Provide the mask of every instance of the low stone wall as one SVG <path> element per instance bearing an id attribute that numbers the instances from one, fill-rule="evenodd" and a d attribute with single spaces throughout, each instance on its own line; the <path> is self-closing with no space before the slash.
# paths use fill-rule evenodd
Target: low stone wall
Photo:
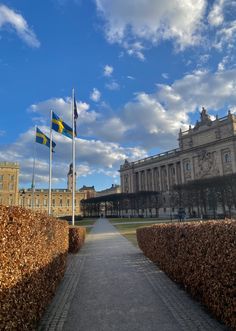
<path id="1" fill-rule="evenodd" d="M 154 262 L 175 281 L 183 285 L 193 296 L 201 301 L 220 320 L 236 331 L 235 303 L 236 275 L 236 221 L 208 221 L 206 222 L 198 222 L 177 224 L 164 224 L 141 228 L 137 228 L 137 238 L 139 246 L 146 256 Z"/>
<path id="2" fill-rule="evenodd" d="M 10 207 L 0 206 L 0 263 L 1 267 L 0 280 L 0 320 L 1 330 L 35 330 L 37 323 L 46 307 L 51 300 L 60 281 L 63 276 L 66 265 L 66 259 L 68 251 L 68 224 L 64 221 L 59 221 L 46 215 L 17 207 Z"/>
<path id="3" fill-rule="evenodd" d="M 70 226 L 69 229 L 69 253 L 77 253 L 80 249 L 84 243 L 86 234 L 86 229 L 85 227 L 75 226 Z"/>

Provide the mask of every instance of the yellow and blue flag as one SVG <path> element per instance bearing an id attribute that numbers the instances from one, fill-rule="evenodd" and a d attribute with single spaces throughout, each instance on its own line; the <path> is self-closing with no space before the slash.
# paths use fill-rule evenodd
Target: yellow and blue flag
<path id="1" fill-rule="evenodd" d="M 36 128 L 36 141 L 37 143 L 45 145 L 50 148 L 50 139 L 38 128 Z M 52 147 L 53 149 L 56 145 L 56 143 L 52 141 Z"/>
<path id="2" fill-rule="evenodd" d="M 63 122 L 61 118 L 59 118 L 53 111 L 52 116 L 52 129 L 59 133 L 60 133 L 72 139 L 73 137 L 73 132 L 72 128 L 68 126 L 65 122 Z"/>

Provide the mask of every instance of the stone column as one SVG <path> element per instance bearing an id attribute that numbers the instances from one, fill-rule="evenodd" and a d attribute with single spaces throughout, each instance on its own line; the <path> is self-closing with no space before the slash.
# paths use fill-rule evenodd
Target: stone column
<path id="1" fill-rule="evenodd" d="M 183 160 L 180 160 L 181 175 L 181 184 L 184 184 L 185 182 L 184 173 L 183 164 Z"/>
<path id="2" fill-rule="evenodd" d="M 148 171 L 146 168 L 144 171 L 144 190 L 147 191 L 148 191 Z"/>
<path id="3" fill-rule="evenodd" d="M 195 179 L 194 168 L 194 161 L 193 157 L 190 158 L 191 162 L 191 180 L 194 180 Z"/>
<path id="4" fill-rule="evenodd" d="M 221 151 L 220 149 L 217 153 L 219 155 L 217 155 L 219 162 L 219 167 L 220 175 L 222 176 L 224 174 L 223 169 L 223 161 Z"/>
<path id="5" fill-rule="evenodd" d="M 177 164 L 175 161 L 174 165 L 175 177 L 175 184 L 178 184 L 177 169 Z"/>
<path id="6" fill-rule="evenodd" d="M 139 180 L 138 191 L 141 191 L 141 183 L 142 185 L 141 180 L 141 171 L 138 172 L 139 176 Z"/>
<path id="7" fill-rule="evenodd" d="M 155 186 L 154 183 L 155 185 L 154 178 L 154 168 L 152 168 L 151 171 L 151 188 L 154 192 L 155 190 Z"/>
<path id="8" fill-rule="evenodd" d="M 163 191 L 162 180 L 161 171 L 161 167 L 158 167 L 157 169 L 158 173 L 158 177 L 159 183 L 160 191 Z"/>
<path id="9" fill-rule="evenodd" d="M 169 170 L 169 165 L 168 164 L 164 167 L 166 168 L 167 178 L 167 191 L 171 190 L 170 189 L 170 185 Z"/>

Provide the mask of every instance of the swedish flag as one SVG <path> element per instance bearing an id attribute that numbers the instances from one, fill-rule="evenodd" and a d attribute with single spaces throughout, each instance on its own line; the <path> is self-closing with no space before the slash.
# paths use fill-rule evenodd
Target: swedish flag
<path id="1" fill-rule="evenodd" d="M 50 139 L 38 128 L 36 128 L 36 141 L 37 143 L 45 145 L 50 148 Z M 56 143 L 52 141 L 52 147 L 53 149 L 56 145 Z"/>
<path id="2" fill-rule="evenodd" d="M 59 118 L 53 111 L 52 116 L 52 129 L 59 133 L 60 133 L 72 139 L 73 137 L 73 132 L 72 128 L 68 126 L 65 122 L 63 122 L 61 118 Z"/>

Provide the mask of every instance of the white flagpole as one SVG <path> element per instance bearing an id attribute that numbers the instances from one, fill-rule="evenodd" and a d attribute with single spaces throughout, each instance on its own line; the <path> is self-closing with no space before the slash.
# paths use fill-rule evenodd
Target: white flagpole
<path id="1" fill-rule="evenodd" d="M 72 90 L 72 129 L 73 133 L 72 146 L 72 162 L 73 166 L 72 183 L 72 224 L 74 227 L 75 213 L 75 128 L 74 111 L 74 87 Z"/>
<path id="2" fill-rule="evenodd" d="M 50 130 L 50 149 L 49 166 L 49 187 L 48 204 L 48 214 L 51 215 L 51 194 L 52 178 L 52 111 L 51 109 L 51 114 L 50 119 L 51 117 Z"/>
<path id="3" fill-rule="evenodd" d="M 35 186 L 35 168 L 36 152 L 36 132 L 37 128 L 35 125 L 35 132 L 34 147 L 34 154 L 33 167 L 32 182 L 31 188 L 32 190 L 32 209 L 34 209 L 34 202 Z"/>

